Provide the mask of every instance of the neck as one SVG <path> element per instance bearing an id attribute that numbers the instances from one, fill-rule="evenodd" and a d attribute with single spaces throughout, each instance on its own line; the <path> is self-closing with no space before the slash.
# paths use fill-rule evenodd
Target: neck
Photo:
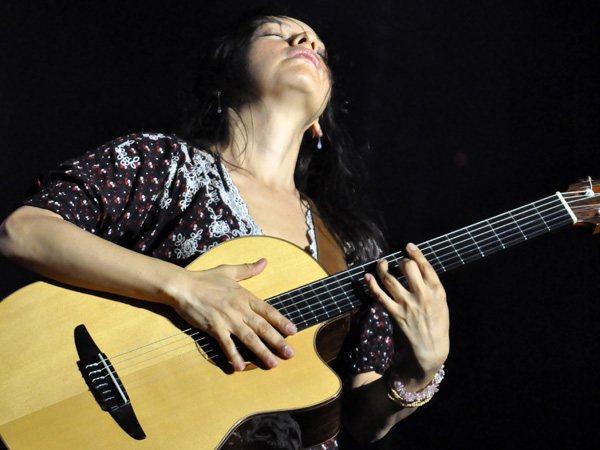
<path id="1" fill-rule="evenodd" d="M 269 104 L 263 99 L 260 103 L 254 103 L 243 106 L 237 115 L 233 110 L 228 110 L 232 132 L 230 143 L 218 150 L 223 160 L 231 170 L 243 171 L 245 175 L 271 189 L 296 192 L 294 181 L 294 173 L 300 146 L 304 133 L 314 119 L 308 120 L 300 115 L 297 108 Z"/>

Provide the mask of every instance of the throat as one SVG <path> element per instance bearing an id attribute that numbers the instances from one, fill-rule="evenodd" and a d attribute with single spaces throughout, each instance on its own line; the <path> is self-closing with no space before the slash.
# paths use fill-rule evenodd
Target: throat
<path id="1" fill-rule="evenodd" d="M 312 222 L 312 215 L 307 202 L 303 201 L 297 191 L 281 190 L 274 190 L 243 175 L 238 171 L 234 171 L 230 175 L 234 184 L 237 188 L 242 201 L 246 204 L 250 216 L 261 230 L 264 235 L 279 238 L 292 243 L 303 249 L 307 249 L 314 245 L 314 232 Z"/>

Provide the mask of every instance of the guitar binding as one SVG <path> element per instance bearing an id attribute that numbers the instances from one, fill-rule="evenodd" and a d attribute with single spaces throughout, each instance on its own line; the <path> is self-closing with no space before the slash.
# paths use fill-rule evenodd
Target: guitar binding
<path id="1" fill-rule="evenodd" d="M 129 435 L 137 440 L 144 440 L 146 436 L 136 416 L 126 391 L 118 375 L 106 355 L 102 353 L 91 337 L 85 325 L 78 325 L 74 331 L 75 344 L 80 360 L 77 364 L 90 390 L 102 409 L 109 412 L 117 424 Z"/>

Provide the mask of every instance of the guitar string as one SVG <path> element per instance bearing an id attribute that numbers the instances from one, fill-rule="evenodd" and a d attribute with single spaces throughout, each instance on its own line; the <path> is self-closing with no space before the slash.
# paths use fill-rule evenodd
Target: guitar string
<path id="1" fill-rule="evenodd" d="M 156 349 L 152 349 L 144 353 L 150 353 L 148 352 L 156 351 Z M 325 292 L 332 292 L 327 290 L 327 286 L 325 286 Z M 457 245 L 461 242 L 459 241 L 454 243 Z M 465 249 L 465 247 L 464 247 L 459 250 L 464 251 Z M 300 316 L 301 318 L 303 314 L 300 310 Z M 443 249 L 438 249 L 438 253 L 439 252 L 444 249 L 442 248 Z M 528 207 L 527 206 L 531 206 L 532 205 L 527 205 L 526 207 L 523 207 L 520 209 Z M 336 305 L 339 311 L 339 307 L 336 302 Z M 165 346 L 169 345 L 173 345 L 170 343 L 169 344 L 165 344 Z M 293 303 L 294 303 L 293 300 L 295 299 L 291 298 L 292 302 Z M 137 355 L 134 357 L 138 357 L 142 355 Z M 121 364 L 125 361 L 121 361 L 119 363 Z M 276 306 L 277 304 L 275 303 L 272 305 Z M 330 315 L 329 314 L 328 315 L 326 311 L 326 316 Z M 184 339 L 188 336 L 181 338 Z M 117 358 L 120 355 L 116 355 Z M 312 297 L 309 297 L 309 301 L 311 298 Z M 294 317 L 290 317 L 293 319 L 294 319 Z M 336 288 L 336 289 L 340 289 L 341 287 L 340 288 Z M 489 219 L 487 220 L 491 220 L 493 219 Z M 318 319 L 318 315 L 316 318 Z M 471 245 L 470 245 L 471 247 L 473 246 Z M 201 340 L 203 339 L 202 337 Z M 147 344 L 150 345 L 152 344 Z M 455 231 L 454 233 L 456 233 Z M 468 248 L 467 246 L 466 248 Z M 338 281 L 340 281 L 339 279 Z M 289 298 L 288 300 L 290 300 Z M 304 309 L 306 309 L 305 307 Z M 135 348 L 134 350 L 136 350 Z M 126 351 L 125 353 L 127 353 Z M 317 296 L 318 298 L 318 295 Z"/>
<path id="2" fill-rule="evenodd" d="M 325 308 L 324 307 L 325 314 L 326 312 L 326 316 L 327 318 L 328 314 Z M 180 364 L 182 363 L 180 362 L 174 365 Z M 147 376 L 141 377 L 143 378 L 150 375 L 145 375 Z M 162 369 L 160 370 L 166 370 L 166 368 Z M 313 287 L 313 290 L 316 294 L 316 290 L 315 292 Z M 190 359 L 186 360 L 184 362 L 189 360 Z M 339 307 L 338 305 L 338 309 L 339 311 Z M 178 357 L 180 356 L 182 355 L 178 355 Z M 324 287 L 327 288 L 327 286 Z M 341 289 L 341 284 L 340 287 Z M 185 352 L 188 353 L 190 352 Z M 461 250 L 463 250 L 462 248 Z M 191 359 L 193 358 L 189 358 Z M 159 364 L 158 362 L 157 364 Z M 169 367 L 171 367 L 170 365 Z M 318 294 L 317 295 L 318 297 Z M 195 352 L 195 349 L 194 350 Z"/>
<path id="3" fill-rule="evenodd" d="M 460 242 L 455 242 L 456 246 L 457 245 L 465 241 L 458 241 Z M 463 247 L 463 248 L 459 249 L 464 252 L 467 247 Z M 152 349 L 147 352 L 156 351 L 156 349 L 155 349 Z M 439 252 L 444 249 L 438 249 L 438 253 Z M 336 305 L 338 308 L 339 311 L 339 307 L 336 302 Z M 170 344 L 165 344 L 165 346 L 168 345 L 172 345 Z M 123 361 L 118 362 L 121 363 L 123 363 Z M 468 246 L 471 247 L 472 247 L 472 245 Z M 276 306 L 275 302 L 274 305 L 275 306 Z M 481 245 L 483 246 L 486 244 Z M 185 339 L 185 336 L 184 338 L 181 339 Z M 311 299 L 311 297 L 308 298 Z M 327 288 L 326 291 L 327 293 Z M 291 302 L 294 303 L 293 301 Z M 301 315 L 302 317 L 302 312 Z M 136 355 L 139 356 L 141 355 Z M 502 234 L 501 232 L 500 234 Z M 479 243 L 481 244 L 481 242 Z M 293 298 L 291 299 L 293 300 Z M 293 317 L 292 318 L 293 320 Z"/>
<path id="4" fill-rule="evenodd" d="M 153 359 L 162 355 L 171 352 L 169 351 L 170 352 L 164 352 L 142 361 L 139 361 L 138 363 L 131 365 L 136 365 L 146 361 L 150 359 Z M 325 288 L 325 292 L 330 294 L 333 292 L 329 289 L 328 291 L 327 286 L 320 286 Z M 330 315 L 327 311 L 325 307 L 323 307 L 323 308 L 325 312 L 325 315 L 326 319 Z M 144 353 L 150 353 L 148 352 L 156 351 L 156 349 L 152 349 Z M 181 346 L 177 348 L 170 351 L 172 351 L 174 351 L 185 346 Z M 128 367 L 122 368 L 119 370 L 124 370 L 132 366 L 126 366 Z M 335 303 L 338 309 L 341 313 L 341 311 L 338 304 L 336 303 Z M 160 347 L 163 347 L 167 345 L 172 345 L 170 344 L 166 344 L 162 346 Z M 319 320 L 319 316 L 316 316 L 316 319 Z M 313 292 L 317 293 L 314 289 L 313 287 Z M 141 355 L 136 355 L 137 358 Z M 123 361 L 119 362 L 123 364 Z M 318 298 L 319 294 L 317 294 Z M 203 338 L 199 339 L 202 340 Z M 161 363 L 159 362 L 160 363 L 155 363 L 157 364 Z M 340 287 L 341 289 L 341 284 Z M 323 314 L 318 314 L 321 315 Z M 180 356 L 179 354 L 178 357 Z"/>
<path id="5" fill-rule="evenodd" d="M 152 349 L 145 352 L 141 354 L 133 356 L 124 360 L 119 362 L 119 364 L 121 364 L 128 360 L 135 358 L 137 358 L 144 354 L 150 353 L 157 350 L 158 348 L 162 348 L 167 346 L 172 345 L 172 343 L 168 343 L 156 348 Z M 179 347 L 171 350 L 167 352 L 164 352 L 160 354 L 150 358 L 148 358 L 135 364 L 119 369 L 120 370 L 125 370 L 128 368 L 141 363 L 169 353 L 178 349 L 185 346 L 181 346 Z M 512 211 L 516 211 L 520 209 L 524 209 L 530 207 L 535 207 L 537 202 L 539 204 L 539 203 L 550 199 L 554 199 L 555 196 L 551 196 L 546 199 L 544 199 L 514 210 Z M 118 355 L 115 355 L 115 357 L 118 357 L 124 354 L 126 354 L 136 350 L 140 348 L 146 347 L 150 345 L 153 345 L 154 343 L 150 343 L 127 352 L 124 352 Z M 476 224 L 469 227 L 449 233 L 450 234 L 456 234 L 462 231 L 463 230 L 469 231 L 469 228 L 473 229 L 473 227 L 478 224 Z M 570 196 L 581 197 L 578 199 L 584 201 L 591 198 L 586 196 L 582 197 L 578 194 L 576 193 Z M 325 313 L 325 317 L 329 317 L 331 312 L 327 312 L 327 310 L 324 305 L 322 305 Z M 339 287 L 335 288 L 334 290 L 342 289 L 341 282 L 343 280 L 336 280 L 338 283 Z M 331 291 L 327 290 L 327 286 L 319 286 L 316 288 L 320 289 L 321 287 L 325 287 L 324 291 L 327 293 L 331 293 Z M 542 222 L 544 220 L 542 216 L 536 212 L 537 213 L 533 213 L 530 217 L 532 217 L 538 215 L 542 218 Z M 200 339 L 194 341 L 196 344 L 200 341 L 205 339 L 205 337 L 201 337 Z M 186 335 L 180 339 L 178 339 L 178 341 L 191 337 Z M 464 252 L 465 248 L 471 247 L 473 246 L 472 244 L 467 247 L 464 247 L 460 249 L 460 250 Z M 167 337 L 166 338 L 158 339 L 160 340 L 154 342 L 159 342 L 169 338 L 171 337 Z M 176 336 L 182 333 L 189 331 L 190 329 L 189 329 L 172 336 Z M 438 252 L 446 248 L 450 248 L 450 246 L 446 246 L 445 248 L 439 249 L 438 248 Z M 315 292 L 317 299 L 319 296 L 313 287 L 314 294 Z M 557 205 L 557 207 L 553 207 L 549 209 L 551 210 L 561 206 L 563 205 Z M 318 320 L 319 320 L 319 316 L 323 314 L 320 314 L 314 317 Z M 165 361 L 160 361 L 152 365 L 156 365 L 161 363 Z M 459 242 L 454 242 L 455 245 L 457 245 L 461 242 L 464 242 L 464 240 Z M 184 353 L 188 353 L 192 351 L 196 351 L 195 347 L 194 349 Z M 549 221 L 553 220 L 553 219 L 546 216 L 546 217 Z M 527 225 L 522 223 L 522 219 L 520 219 L 521 225 L 526 226 L 524 225 Z M 291 299 L 293 304 L 293 296 L 292 298 L 285 300 L 288 301 Z M 504 215 L 507 213 L 505 213 L 495 217 L 499 217 Z M 336 302 L 336 307 L 340 310 L 339 306 Z M 493 218 L 486 220 L 489 221 L 495 219 Z M 306 300 L 301 292 L 300 295 L 302 295 L 304 300 Z M 302 317 L 303 315 L 301 312 L 299 317 Z M 309 297 L 308 300 L 312 299 L 312 297 Z M 113 364 L 113 368 L 114 370 L 114 366 L 117 363 Z M 547 213 L 547 211 L 543 211 L 541 212 Z M 573 207 L 573 204 L 568 206 Z M 177 357 L 181 356 L 181 354 L 180 353 Z M 160 370 L 165 370 L 166 368 L 162 369 Z M 537 206 L 541 206 L 543 205 L 537 205 Z M 351 277 L 346 277 L 347 279 Z M 503 234 L 502 232 L 499 234 Z M 320 280 L 318 281 L 322 281 L 324 280 Z M 338 295 L 334 295 L 334 297 L 336 296 Z M 277 304 L 273 304 L 274 306 Z M 194 335 L 196 334 L 198 333 L 194 333 Z M 433 251 L 432 253 L 429 254 L 433 254 Z M 484 222 L 479 222 L 482 223 Z M 531 222 L 527 223 L 528 224 Z M 317 283 L 312 283 L 315 284 Z M 176 363 L 179 364 L 181 363 Z M 150 375 L 145 375 L 148 376 Z"/>
<path id="6" fill-rule="evenodd" d="M 146 344 L 140 346 L 115 355 L 110 358 L 115 359 L 127 354 L 158 343 L 178 336 L 184 335 L 179 339 L 174 342 L 186 339 L 188 337 L 192 337 L 198 334 L 199 331 L 195 332 L 188 336 L 187 333 L 192 331 L 195 328 L 191 327 L 184 330 L 178 332 L 172 335 L 161 338 L 153 342 Z M 171 343 L 167 343 L 157 348 L 161 348 L 173 344 Z M 123 363 L 132 358 L 126 358 L 118 363 Z M 154 350 L 149 350 L 138 355 L 139 356 Z"/>
<path id="7" fill-rule="evenodd" d="M 325 308 L 324 306 L 324 309 L 326 317 L 330 316 L 329 315 L 329 314 Z M 181 364 L 183 362 L 179 362 L 169 367 L 171 367 L 175 365 Z M 197 358 L 197 356 L 190 358 L 189 359 L 184 361 L 184 362 L 194 358 Z M 330 292 L 331 291 L 327 291 L 327 286 L 324 286 L 326 292 Z M 150 374 L 143 376 L 142 378 L 152 375 Z M 337 309 L 340 310 L 339 305 L 338 306 L 336 302 Z M 339 280 L 338 279 L 338 283 L 339 285 L 341 289 L 343 287 L 339 284 Z M 313 287 L 312 291 L 316 293 L 316 292 Z M 551 221 L 553 219 L 549 219 L 547 216 L 545 217 Z M 530 206 L 536 206 L 533 204 L 531 205 L 527 205 Z M 166 370 L 166 368 L 164 368 L 160 370 Z M 541 216 L 542 220 L 543 222 L 544 220 Z M 464 249 L 462 249 L 460 250 L 464 251 Z M 201 340 L 205 338 L 201 338 L 200 340 Z M 468 231 L 468 227 L 466 230 Z M 317 297 L 319 296 L 317 293 Z M 316 316 L 317 318 L 318 320 L 318 316 Z M 194 351 L 196 350 L 194 347 Z M 181 354 L 177 356 L 181 356 Z M 188 352 L 185 353 L 189 353 L 189 350 Z M 161 363 L 159 362 L 160 363 L 155 363 L 157 364 Z M 586 200 L 584 199 L 583 199 L 581 200 Z M 539 204 L 538 206 L 540 206 Z M 520 209 L 522 209 L 521 207 Z M 545 212 L 544 210 L 543 212 Z M 153 349 L 152 351 L 154 351 Z M 211 359 L 210 357 L 209 359 Z M 123 370 L 122 368 L 121 370 Z"/>

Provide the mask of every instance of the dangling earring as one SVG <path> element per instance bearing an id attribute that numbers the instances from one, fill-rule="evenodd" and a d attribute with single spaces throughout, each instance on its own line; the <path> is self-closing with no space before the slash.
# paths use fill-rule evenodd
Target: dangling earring
<path id="1" fill-rule="evenodd" d="M 218 105 L 217 108 L 217 113 L 220 114 L 222 113 L 221 102 L 221 91 L 218 91 L 217 94 Z"/>
<path id="2" fill-rule="evenodd" d="M 318 150 L 322 149 L 322 145 L 321 138 L 323 134 L 322 130 L 318 121 L 313 124 L 312 129 L 312 133 L 314 138 L 318 138 L 317 147 Z"/>

